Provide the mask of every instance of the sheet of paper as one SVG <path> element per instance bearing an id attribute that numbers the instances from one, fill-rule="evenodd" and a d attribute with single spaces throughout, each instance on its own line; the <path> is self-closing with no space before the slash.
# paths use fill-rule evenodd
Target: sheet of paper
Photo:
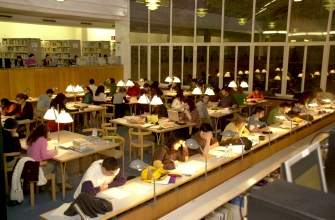
<path id="1" fill-rule="evenodd" d="M 199 161 L 191 160 L 191 161 L 183 163 L 179 163 L 178 167 L 172 171 L 179 173 L 183 175 L 192 175 L 197 172 L 197 171 L 205 166 L 205 163 L 201 161 Z"/>
<path id="2" fill-rule="evenodd" d="M 71 151 L 67 150 L 66 150 L 58 148 L 58 154 L 54 157 L 57 158 L 64 156 L 63 155 Z"/>
<path id="3" fill-rule="evenodd" d="M 214 156 L 217 158 L 224 157 L 225 156 L 225 152 L 221 151 L 213 150 L 209 150 L 209 155 Z"/>
<path id="4" fill-rule="evenodd" d="M 71 203 L 65 203 L 63 204 L 59 207 L 52 213 L 50 214 L 53 216 L 65 216 L 64 213 L 69 207 Z"/>
<path id="5" fill-rule="evenodd" d="M 48 141 L 47 151 L 48 150 L 54 150 L 56 146 L 57 148 L 58 144 L 58 141 L 54 140 L 52 140 Z"/>
<path id="6" fill-rule="evenodd" d="M 164 185 L 169 184 L 170 176 L 167 176 L 164 180 L 156 181 L 156 184 L 163 184 Z M 153 183 L 155 182 L 150 182 Z"/>
<path id="7" fill-rule="evenodd" d="M 104 191 L 100 193 L 106 196 L 111 198 L 120 200 L 130 195 L 131 195 L 131 193 L 115 187 L 111 188 L 105 191 Z"/>
<path id="8" fill-rule="evenodd" d="M 60 144 L 60 146 L 64 148 L 69 148 L 73 146 L 73 142 L 71 141 L 63 143 Z"/>
<path id="9" fill-rule="evenodd" d="M 232 148 L 232 152 L 236 154 L 241 154 L 242 152 L 242 145 L 233 145 Z"/>
<path id="10" fill-rule="evenodd" d="M 124 190 L 137 193 L 142 194 L 143 194 L 153 189 L 153 186 L 150 186 L 138 183 L 130 183 L 132 184 L 128 184 L 123 187 Z"/>
<path id="11" fill-rule="evenodd" d="M 153 124 L 147 123 L 140 126 L 143 127 L 144 127 L 144 128 L 153 126 Z"/>
<path id="12" fill-rule="evenodd" d="M 212 150 L 221 151 L 225 151 L 229 148 L 222 146 L 217 146 L 219 147 L 212 148 Z"/>

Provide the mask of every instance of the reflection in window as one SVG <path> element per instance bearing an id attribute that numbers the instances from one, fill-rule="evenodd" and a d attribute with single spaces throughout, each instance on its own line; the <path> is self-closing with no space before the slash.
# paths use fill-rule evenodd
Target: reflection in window
<path id="1" fill-rule="evenodd" d="M 260 87 L 261 91 L 265 91 L 265 87 L 267 74 L 267 48 L 269 47 L 265 46 L 256 46 L 255 48 L 254 67 L 254 78 L 257 78 L 258 84 L 259 85 L 255 85 L 255 83 L 253 83 L 253 87 L 252 90 L 254 90 L 255 86 L 257 86 Z"/>
<path id="2" fill-rule="evenodd" d="M 327 73 L 328 71 L 327 80 L 326 91 L 331 93 L 335 94 L 335 60 L 333 59 L 335 56 L 335 47 L 333 44 L 330 48 L 329 59 L 328 68 Z"/>
<path id="3" fill-rule="evenodd" d="M 244 81 L 248 83 L 249 75 L 249 63 L 250 51 L 250 47 L 248 46 L 239 46 L 238 49 L 238 57 L 237 66 L 238 70 L 237 79 L 237 85 L 240 85 L 242 81 Z M 259 86 L 259 79 L 254 77 L 254 84 L 255 86 Z M 247 90 L 249 88 L 244 88 L 244 90 Z"/>
<path id="4" fill-rule="evenodd" d="M 300 93 L 302 90 L 303 69 L 304 50 L 304 46 L 291 46 L 289 50 L 288 67 L 288 71 L 287 75 L 291 78 L 288 82 L 287 90 L 287 94 L 293 94 Z"/>
<path id="5" fill-rule="evenodd" d="M 304 90 L 307 91 L 311 91 L 316 87 L 320 87 L 320 82 L 322 69 L 323 47 L 324 46 L 309 46 L 307 49 L 306 72 L 305 79 L 305 84 Z"/>
<path id="6" fill-rule="evenodd" d="M 161 5 L 155 10 L 150 10 L 150 42 L 153 43 L 165 43 L 169 42 L 170 26 L 170 1 L 165 1 L 160 3 Z"/>
<path id="7" fill-rule="evenodd" d="M 133 43 L 147 43 L 148 41 L 148 9 L 146 6 L 146 4 L 133 1 L 130 1 L 130 11 L 131 9 L 130 18 L 130 42 Z"/>
<path id="8" fill-rule="evenodd" d="M 184 48 L 184 52 L 183 56 L 184 60 L 183 77 L 184 78 L 183 85 L 190 85 L 193 78 L 193 72 L 192 74 L 193 66 L 193 47 L 191 46 L 185 46 Z"/>
<path id="9" fill-rule="evenodd" d="M 140 46 L 140 78 L 147 78 L 148 72 L 147 73 L 148 69 L 147 57 L 148 49 L 147 51 L 148 47 L 146 46 Z M 139 78 L 135 78 L 135 80 L 137 79 Z"/>
<path id="10" fill-rule="evenodd" d="M 173 0 L 172 22 L 172 42 L 189 42 L 193 43 L 194 39 L 194 18 L 195 2 L 193 1 L 187 1 Z"/>
<path id="11" fill-rule="evenodd" d="M 274 94 L 279 93 L 277 94 L 281 94 L 281 89 L 282 75 L 284 48 L 283 46 L 272 46 L 270 47 L 270 51 L 269 72 L 269 83 L 268 90 L 269 90 Z"/>
<path id="12" fill-rule="evenodd" d="M 138 67 L 139 62 L 138 58 L 139 60 L 138 51 L 138 46 L 131 46 L 131 78 L 134 79 L 138 79 L 139 74 L 138 72 L 139 68 Z"/>
<path id="13" fill-rule="evenodd" d="M 172 73 L 174 77 L 178 77 L 181 81 L 182 79 L 182 50 L 182 46 L 174 46 L 173 49 L 173 70 L 172 68 L 173 73 Z"/>
<path id="14" fill-rule="evenodd" d="M 166 83 L 165 80 L 169 75 L 169 47 L 167 46 L 162 46 L 161 49 L 161 74 L 160 83 Z"/>
<path id="15" fill-rule="evenodd" d="M 152 82 L 157 81 L 159 81 L 159 47 L 157 46 L 151 46 L 151 72 L 150 76 L 149 76 Z"/>
<path id="16" fill-rule="evenodd" d="M 224 66 L 223 77 L 223 85 L 224 87 L 228 86 L 229 82 L 235 79 L 235 75 L 234 77 L 235 71 L 235 46 L 227 46 L 225 47 L 224 48 Z"/>
<path id="17" fill-rule="evenodd" d="M 206 72 L 207 68 L 207 47 L 205 46 L 198 46 L 197 49 L 197 76 L 198 84 L 201 86 L 206 84 L 207 82 Z"/>
<path id="18" fill-rule="evenodd" d="M 218 46 L 210 46 L 209 49 L 209 72 L 208 83 L 214 88 L 219 87 L 219 61 L 220 47 Z"/>

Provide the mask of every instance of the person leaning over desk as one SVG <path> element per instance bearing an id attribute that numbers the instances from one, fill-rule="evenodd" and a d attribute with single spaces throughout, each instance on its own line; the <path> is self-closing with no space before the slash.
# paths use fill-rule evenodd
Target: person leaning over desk
<path id="1" fill-rule="evenodd" d="M 259 132 L 268 131 L 269 129 L 266 125 L 266 123 L 262 121 L 260 121 L 264 116 L 265 110 L 264 108 L 260 106 L 256 106 L 254 113 L 249 117 L 248 122 L 247 129 L 251 132 Z"/>
<path id="2" fill-rule="evenodd" d="M 192 139 L 196 140 L 203 150 L 205 155 L 208 155 L 209 150 L 212 148 L 219 146 L 218 140 L 213 137 L 213 127 L 208 123 L 203 123 L 200 127 L 199 131 L 191 137 Z M 191 156 L 200 153 L 198 154 L 202 154 L 201 150 L 199 148 L 195 150 L 193 149 L 189 149 L 189 156 Z"/>
<path id="3" fill-rule="evenodd" d="M 1 101 L 1 104 L 2 110 L 1 114 L 6 116 L 7 115 L 11 115 L 15 110 L 17 106 L 17 104 L 8 100 L 7 98 L 3 98 Z"/>
<path id="4" fill-rule="evenodd" d="M 270 113 L 269 114 L 267 122 L 268 125 L 279 123 L 283 120 L 278 118 L 275 116 L 282 115 L 288 120 L 291 120 L 289 116 L 286 114 L 291 110 L 291 106 L 287 102 L 283 102 L 278 106 L 275 107 L 277 108 L 272 109 Z"/>
<path id="5" fill-rule="evenodd" d="M 240 137 L 243 136 L 247 136 L 251 133 L 250 132 L 245 126 L 245 125 L 247 121 L 247 117 L 242 113 L 235 113 L 234 116 L 233 120 L 225 127 L 224 131 L 231 130 L 229 131 L 237 132 Z M 222 140 L 225 140 L 225 137 L 222 137 Z"/>
<path id="6" fill-rule="evenodd" d="M 110 91 L 109 96 L 112 96 L 116 93 L 117 87 L 115 83 L 115 79 L 113 78 L 108 78 L 107 80 L 103 82 L 103 85 L 109 87 Z"/>
<path id="7" fill-rule="evenodd" d="M 80 193 L 84 192 L 92 196 L 96 196 L 100 192 L 105 190 L 109 188 L 121 186 L 125 184 L 127 180 L 125 176 L 119 167 L 117 160 L 113 157 L 108 157 L 103 160 L 98 160 L 92 163 L 83 176 L 74 194 L 75 200 L 79 195 Z"/>
<path id="8" fill-rule="evenodd" d="M 24 63 L 21 56 L 17 56 L 17 58 L 15 60 L 14 66 L 15 65 L 14 67 L 16 68 L 21 67 L 25 67 Z"/>
<path id="9" fill-rule="evenodd" d="M 169 170 L 174 169 L 178 167 L 179 161 L 186 162 L 188 159 L 188 149 L 186 145 L 185 146 L 185 141 L 183 136 L 181 133 L 177 132 L 172 132 L 165 142 L 165 144 L 157 146 L 153 159 L 153 166 L 157 168 L 163 168 L 167 170 Z"/>

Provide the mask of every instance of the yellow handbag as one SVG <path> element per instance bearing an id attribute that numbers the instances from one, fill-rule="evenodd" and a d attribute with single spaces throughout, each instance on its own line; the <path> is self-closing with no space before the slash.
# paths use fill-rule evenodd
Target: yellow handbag
<path id="1" fill-rule="evenodd" d="M 147 123 L 149 123 L 156 124 L 158 121 L 158 115 L 148 115 L 147 118 Z"/>
<path id="2" fill-rule="evenodd" d="M 168 175 L 169 174 L 168 171 L 162 168 L 158 168 L 151 166 L 149 166 L 149 168 L 151 171 L 154 177 L 152 177 L 151 173 L 149 172 L 148 168 L 143 169 L 141 173 L 141 179 L 146 182 L 153 182 L 153 178 L 157 181 L 165 179 Z"/>

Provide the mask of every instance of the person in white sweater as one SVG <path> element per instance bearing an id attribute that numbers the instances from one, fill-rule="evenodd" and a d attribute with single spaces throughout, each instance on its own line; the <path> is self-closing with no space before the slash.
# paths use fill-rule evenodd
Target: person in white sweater
<path id="1" fill-rule="evenodd" d="M 171 105 L 171 108 L 180 108 L 184 107 L 182 105 L 182 101 L 184 97 L 183 95 L 183 91 L 181 89 L 177 94 L 173 101 Z"/>
<path id="2" fill-rule="evenodd" d="M 94 101 L 99 102 L 106 102 L 106 94 L 104 92 L 104 86 L 98 86 L 94 95 Z"/>

